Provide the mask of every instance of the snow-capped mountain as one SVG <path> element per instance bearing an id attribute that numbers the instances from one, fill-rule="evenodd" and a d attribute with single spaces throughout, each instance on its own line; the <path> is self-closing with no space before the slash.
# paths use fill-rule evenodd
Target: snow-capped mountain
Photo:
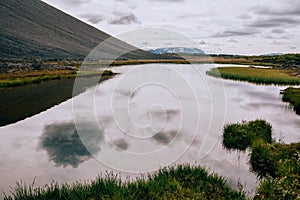
<path id="1" fill-rule="evenodd" d="M 156 54 L 165 54 L 169 53 L 170 55 L 170 53 L 181 54 L 187 54 L 200 55 L 204 55 L 204 52 L 201 50 L 197 48 L 180 47 L 170 47 L 168 48 L 160 48 L 148 50 L 150 52 Z"/>

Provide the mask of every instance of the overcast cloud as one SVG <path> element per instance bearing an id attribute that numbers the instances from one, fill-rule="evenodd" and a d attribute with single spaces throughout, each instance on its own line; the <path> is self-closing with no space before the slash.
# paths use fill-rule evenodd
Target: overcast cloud
<path id="1" fill-rule="evenodd" d="M 106 32 L 117 37 L 120 33 L 129 31 L 137 28 L 158 27 L 165 28 L 179 32 L 191 38 L 197 42 L 205 52 L 210 53 L 254 54 L 300 52 L 300 1 L 294 0 L 255 0 L 251 1 L 229 0 L 141 0 L 139 1 L 133 0 L 43 0 L 46 2 L 81 20 Z M 144 40 L 142 44 L 147 44 Z"/>

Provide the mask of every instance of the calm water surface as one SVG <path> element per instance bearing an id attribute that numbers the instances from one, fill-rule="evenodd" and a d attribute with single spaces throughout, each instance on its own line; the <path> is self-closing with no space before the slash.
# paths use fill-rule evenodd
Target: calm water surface
<path id="1" fill-rule="evenodd" d="M 0 144 L 0 190 L 6 192 L 18 181 L 25 181 L 30 184 L 35 180 L 35 186 L 42 186 L 53 181 L 61 183 L 77 180 L 92 180 L 98 175 L 107 171 L 114 170 L 124 177 L 128 175 L 135 177 L 141 172 L 150 172 L 164 166 L 179 163 L 194 163 L 199 164 L 227 178 L 230 184 L 235 188 L 240 181 L 250 193 L 258 183 L 254 174 L 250 173 L 247 161 L 247 154 L 241 154 L 240 160 L 235 152 L 230 153 L 222 150 L 220 133 L 224 124 L 244 120 L 251 120 L 259 118 L 268 120 L 274 126 L 274 137 L 288 143 L 300 141 L 300 117 L 291 110 L 286 103 L 281 102 L 280 90 L 287 88 L 283 86 L 262 86 L 241 82 L 217 79 L 205 75 L 205 71 L 216 65 L 193 65 L 150 64 L 152 65 L 125 66 L 112 69 L 121 74 L 76 97 L 34 116 L 10 125 L 0 128 L 1 139 Z"/>

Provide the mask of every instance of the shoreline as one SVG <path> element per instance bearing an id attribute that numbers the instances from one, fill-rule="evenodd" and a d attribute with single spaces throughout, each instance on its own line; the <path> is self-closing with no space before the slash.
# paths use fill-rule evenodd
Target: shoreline
<path id="1" fill-rule="evenodd" d="M 207 71 L 206 70 L 206 74 L 213 77 L 237 81 L 241 81 L 250 83 L 254 84 L 267 85 L 280 85 L 288 87 L 281 92 L 283 102 L 288 102 L 293 108 L 293 109 L 297 115 L 300 115 L 300 81 L 299 70 L 293 69 L 283 69 L 265 68 L 247 67 L 249 68 L 239 67 L 221 67 L 213 68 Z"/>
<path id="2" fill-rule="evenodd" d="M 226 67 L 219 67 L 211 69 L 206 72 L 207 75 L 218 78 L 233 80 L 240 81 L 244 81 L 249 83 L 260 84 L 273 85 L 271 84 L 278 85 L 287 85 L 285 86 L 294 85 L 300 85 L 300 78 L 298 74 L 300 70 L 292 69 L 279 69 L 269 68 L 247 67 L 233 67 L 230 66 Z"/>
<path id="3" fill-rule="evenodd" d="M 77 76 L 77 72 L 84 61 L 73 60 L 59 61 L 24 61 L 16 59 L 16 60 L 7 61 L 4 65 L 2 62 L 0 77 L 0 89 L 19 86 L 34 83 L 39 83 L 42 81 L 53 80 L 63 78 L 71 78 Z M 272 67 L 281 67 L 280 63 L 274 63 L 263 61 L 254 60 L 255 56 L 251 59 L 242 57 L 225 57 L 212 55 L 204 56 L 191 56 L 187 55 L 182 57 L 182 59 L 172 59 L 146 60 L 120 60 L 110 61 L 110 60 L 93 63 L 89 64 L 93 67 L 93 65 L 102 66 L 107 66 L 107 68 L 128 65 L 150 64 L 153 63 L 176 64 L 226 64 L 249 65 L 254 65 Z"/>
<path id="4" fill-rule="evenodd" d="M 73 88 L 75 77 L 62 78 L 43 81 L 34 84 L 34 83 L 27 84 L 16 87 L 12 87 L 0 89 L 0 104 L 5 106 L 0 106 L 0 127 L 15 123 L 19 121 L 37 114 L 44 111 L 77 95 L 85 91 L 87 87 L 91 87 L 90 83 L 102 82 L 115 76 L 117 74 L 109 73 L 99 79 L 98 74 L 81 76 L 81 88 L 77 88 L 76 92 L 77 93 L 73 94 Z"/>
<path id="5" fill-rule="evenodd" d="M 96 71 L 80 72 L 73 69 L 65 70 L 57 70 L 33 70 L 26 72 L 19 72 L 3 74 L 0 74 L 0 96 L 1 94 L 0 103 L 5 106 L 0 107 L 0 127 L 11 124 L 44 111 L 72 97 L 74 80 L 77 76 L 81 78 L 98 78 L 103 72 Z M 146 60 L 137 60 L 135 61 L 118 61 L 115 63 L 110 65 L 110 67 L 116 66 L 152 63 L 164 63 L 161 61 L 157 61 L 157 60 L 150 62 Z M 112 71 L 105 71 L 101 81 L 111 78 L 115 75 Z M 172 60 L 174 64 L 184 64 L 183 60 Z M 243 67 L 243 69 L 258 70 L 265 70 L 267 69 L 253 68 L 247 68 Z M 283 71 L 279 69 L 271 69 L 269 70 Z M 169 60 L 167 63 L 173 64 Z M 227 67 L 222 67 L 223 71 Z M 83 92 L 83 89 L 78 92 Z M 239 68 L 234 67 L 235 70 Z M 85 88 L 90 86 L 89 84 Z"/>

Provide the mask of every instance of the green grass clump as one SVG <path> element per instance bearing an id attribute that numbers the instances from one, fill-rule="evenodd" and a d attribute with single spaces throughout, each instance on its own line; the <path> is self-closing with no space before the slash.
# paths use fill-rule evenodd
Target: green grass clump
<path id="1" fill-rule="evenodd" d="M 249 147 L 251 151 L 249 160 L 250 170 L 256 174 L 262 181 L 256 192 L 254 199 L 300 199 L 300 142 L 296 143 L 288 144 L 277 143 L 271 138 L 272 128 L 270 124 L 262 120 L 257 120 L 253 121 L 226 125 L 223 132 L 223 144 L 224 148 L 231 150 L 231 149 L 244 150 Z"/>
<path id="2" fill-rule="evenodd" d="M 223 146 L 226 150 L 233 150 L 244 151 L 249 147 L 253 144 L 252 143 L 258 139 L 262 140 L 267 143 L 272 143 L 272 126 L 267 122 L 263 120 L 256 120 L 254 121 L 231 124 L 225 125 L 223 131 L 223 138 L 222 142 Z"/>
<path id="3" fill-rule="evenodd" d="M 275 160 L 275 164 L 271 163 L 274 169 L 275 175 L 271 176 L 266 176 L 266 178 L 262 181 L 260 185 L 257 189 L 256 195 L 254 198 L 255 200 L 266 199 L 292 199 L 290 200 L 300 199 L 300 153 L 299 149 L 300 143 L 297 143 L 289 145 L 283 145 L 283 147 L 278 146 L 271 150 L 265 150 L 266 152 L 271 151 L 268 154 L 272 157 L 268 160 Z M 268 164 L 261 158 L 261 162 L 266 169 L 270 171 L 266 164 Z"/>
<path id="4" fill-rule="evenodd" d="M 220 78 L 235 80 L 241 81 L 245 81 L 258 84 L 266 84 L 287 85 L 300 85 L 300 78 L 296 76 L 292 75 L 296 72 L 295 71 L 290 69 L 277 69 L 269 68 L 239 67 L 220 67 L 216 68 L 213 68 L 206 72 L 206 74 L 212 76 Z"/>
<path id="5" fill-rule="evenodd" d="M 277 143 L 269 144 L 260 141 L 253 145 L 249 162 L 251 166 L 251 171 L 255 172 L 260 178 L 270 176 L 274 178 L 286 176 L 290 174 L 295 174 L 293 173 L 299 174 L 300 170 L 300 165 L 297 170 L 294 165 L 288 166 L 289 160 L 293 160 L 300 152 L 300 143 L 284 144 Z"/>
<path id="6" fill-rule="evenodd" d="M 54 184 L 41 188 L 32 189 L 32 186 L 27 187 L 19 184 L 10 196 L 5 196 L 5 200 L 14 199 L 70 199 L 74 200 L 79 199 L 225 199 L 246 199 L 244 192 L 235 191 L 229 187 L 224 179 L 216 175 L 209 175 L 207 171 L 199 166 L 179 165 L 180 166 L 165 168 L 160 170 L 153 175 L 150 175 L 146 178 L 139 178 L 135 181 L 131 182 L 121 182 L 117 175 L 109 174 L 105 177 L 99 177 L 94 181 L 90 183 L 75 183 L 71 185 L 64 184 L 62 185 Z"/>
<path id="7" fill-rule="evenodd" d="M 238 124 L 233 124 L 227 125 L 224 127 L 223 136 L 223 147 L 228 150 L 235 150 L 244 151 L 249 147 L 251 143 L 250 136 L 247 131 L 245 124 L 241 124 L 237 123 Z"/>
<path id="8" fill-rule="evenodd" d="M 300 114 L 300 88 L 294 88 L 290 87 L 286 89 L 281 93 L 283 94 L 282 99 L 283 101 L 291 103 L 291 104 L 293 107 L 294 111 L 298 114 Z"/>
<path id="9" fill-rule="evenodd" d="M 269 177 L 261 183 L 257 190 L 255 197 L 252 199 L 257 200 L 267 199 L 274 200 L 272 199 L 281 200 L 299 200 L 300 198 L 300 176 L 298 175 L 290 174 L 292 175 L 277 178 L 273 178 Z"/>

